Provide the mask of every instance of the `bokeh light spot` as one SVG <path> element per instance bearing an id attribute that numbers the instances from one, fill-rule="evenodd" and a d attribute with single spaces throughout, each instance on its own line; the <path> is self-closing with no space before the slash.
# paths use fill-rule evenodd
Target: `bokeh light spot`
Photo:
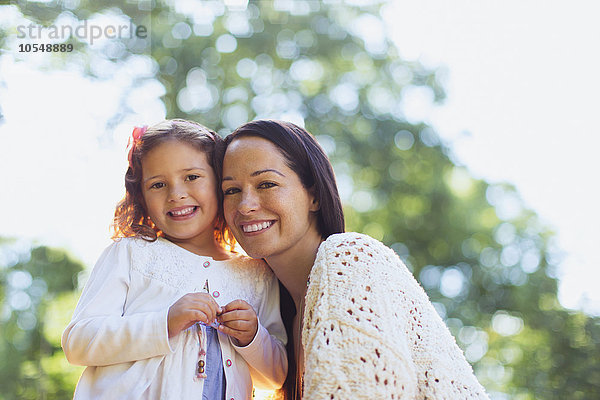
<path id="1" fill-rule="evenodd" d="M 225 34 L 218 37 L 216 41 L 215 46 L 218 52 L 223 53 L 231 53 L 236 50 L 237 46 L 237 41 L 234 36 L 229 34 Z"/>

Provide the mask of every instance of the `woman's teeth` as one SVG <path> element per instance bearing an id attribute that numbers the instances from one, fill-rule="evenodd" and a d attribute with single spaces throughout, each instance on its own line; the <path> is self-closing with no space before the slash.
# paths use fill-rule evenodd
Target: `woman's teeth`
<path id="1" fill-rule="evenodd" d="M 174 216 L 182 216 L 187 215 L 191 213 L 195 210 L 195 207 L 188 207 L 183 209 L 171 211 L 169 213 Z"/>
<path id="2" fill-rule="evenodd" d="M 246 233 L 254 232 L 265 229 L 271 226 L 273 222 L 262 222 L 262 223 L 247 225 L 242 226 L 243 231 Z"/>

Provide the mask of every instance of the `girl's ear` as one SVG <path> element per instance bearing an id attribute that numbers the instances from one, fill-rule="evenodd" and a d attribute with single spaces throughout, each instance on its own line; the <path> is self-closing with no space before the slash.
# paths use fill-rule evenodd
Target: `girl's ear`
<path id="1" fill-rule="evenodd" d="M 316 195 L 316 191 L 314 186 L 309 189 L 308 190 L 310 202 L 309 211 L 314 212 L 316 212 L 320 210 L 320 206 L 319 201 Z"/>

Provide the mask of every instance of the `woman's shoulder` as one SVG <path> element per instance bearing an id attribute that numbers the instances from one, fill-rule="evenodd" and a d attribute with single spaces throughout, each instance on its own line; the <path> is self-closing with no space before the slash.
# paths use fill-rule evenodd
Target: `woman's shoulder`
<path id="1" fill-rule="evenodd" d="M 328 258 L 349 259 L 345 261 L 367 261 L 370 259 L 378 259 L 383 258 L 396 261 L 399 261 L 399 259 L 394 251 L 379 241 L 367 235 L 355 232 L 348 232 L 330 235 L 319 247 L 319 254 Z"/>
<path id="2" fill-rule="evenodd" d="M 411 283 L 416 283 L 412 274 L 394 250 L 388 247 L 379 241 L 367 235 L 353 232 L 344 233 L 331 235 L 319 248 L 315 262 L 311 272 L 311 281 L 316 280 L 327 282 L 336 282 L 340 279 L 347 285 L 357 285 L 361 286 L 364 281 L 384 281 L 391 285 L 405 285 Z"/>

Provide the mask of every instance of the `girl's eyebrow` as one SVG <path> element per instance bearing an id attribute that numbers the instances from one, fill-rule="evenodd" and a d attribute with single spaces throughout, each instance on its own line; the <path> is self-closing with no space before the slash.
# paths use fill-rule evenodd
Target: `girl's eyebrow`
<path id="1" fill-rule="evenodd" d="M 154 175 L 156 176 L 152 176 L 145 179 L 142 181 L 145 183 L 151 180 L 162 176 L 163 175 Z"/>
<path id="2" fill-rule="evenodd" d="M 251 177 L 254 177 L 264 173 L 271 172 L 281 176 L 281 177 L 285 177 L 286 176 L 282 173 L 274 169 L 265 169 L 261 170 L 255 171 L 250 174 Z M 231 180 L 235 179 L 231 176 L 227 176 L 222 178 L 223 181 L 227 180 Z"/>
<path id="3" fill-rule="evenodd" d="M 181 172 L 187 172 L 195 170 L 199 170 L 205 172 L 207 171 L 207 169 L 202 167 L 192 167 L 190 168 L 186 168 L 181 170 Z M 142 181 L 145 183 L 151 180 L 163 176 L 160 174 L 158 175 L 152 176 L 145 179 Z"/>

